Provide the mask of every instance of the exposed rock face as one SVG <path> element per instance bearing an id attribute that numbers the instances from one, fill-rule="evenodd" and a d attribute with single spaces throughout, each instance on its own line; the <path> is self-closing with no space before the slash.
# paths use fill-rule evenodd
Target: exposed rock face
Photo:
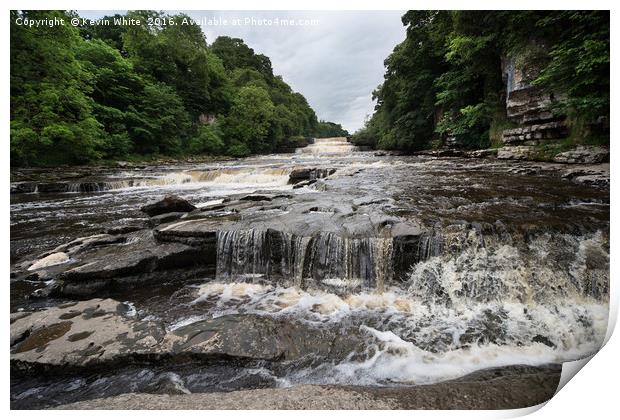
<path id="1" fill-rule="evenodd" d="M 163 340 L 165 333 L 164 327 L 154 322 L 136 321 L 127 316 L 128 306 L 110 299 L 96 299 L 74 304 L 67 304 L 26 315 L 13 321 L 11 325 L 11 364 L 14 369 L 29 369 L 37 366 L 45 368 L 52 367 L 77 368 L 112 362 L 116 359 L 152 353 L 154 348 Z"/>
<path id="2" fill-rule="evenodd" d="M 535 154 L 535 150 L 533 146 L 506 146 L 498 149 L 497 156 L 498 159 L 511 160 L 531 160 Z"/>
<path id="3" fill-rule="evenodd" d="M 506 112 L 509 119 L 519 126 L 515 128 L 506 130 L 502 134 L 504 144 L 511 145 L 535 145 L 564 138 L 568 135 L 568 129 L 566 125 L 564 116 L 554 114 L 551 109 L 555 102 L 562 100 L 562 96 L 556 92 L 550 92 L 533 85 L 533 81 L 538 77 L 542 69 L 540 64 L 540 60 L 535 57 L 536 53 L 546 55 L 547 46 L 532 41 L 530 47 L 521 52 L 505 58 L 503 62 L 503 73 L 506 86 Z"/>
<path id="4" fill-rule="evenodd" d="M 607 188 L 609 187 L 610 172 L 609 171 L 609 164 L 600 164 L 591 166 L 577 165 L 564 171 L 563 172 L 562 177 L 576 183 L 594 186 L 596 187 Z"/>
<path id="5" fill-rule="evenodd" d="M 332 174 L 337 170 L 334 169 L 318 168 L 303 168 L 299 169 L 295 169 L 290 173 L 289 178 L 289 184 L 296 184 L 303 181 L 315 180 L 317 179 L 324 178 Z"/>
<path id="6" fill-rule="evenodd" d="M 161 200 L 144 206 L 140 209 L 146 214 L 151 217 L 167 213 L 189 212 L 197 208 L 187 201 L 175 195 L 168 195 Z"/>
<path id="7" fill-rule="evenodd" d="M 577 163 L 594 164 L 608 162 L 609 160 L 609 150 L 601 147 L 591 146 L 579 146 L 575 149 L 557 154 L 553 159 L 554 162 L 565 163 Z"/>
<path id="8" fill-rule="evenodd" d="M 40 256 L 34 263 L 26 261 L 17 266 L 27 270 L 21 276 L 27 276 L 36 280 L 53 280 L 45 292 L 38 292 L 36 296 L 44 296 L 50 293 L 57 295 L 84 297 L 99 293 L 105 294 L 120 288 L 125 289 L 153 282 L 191 279 L 198 275 L 212 274 L 215 267 L 215 246 L 203 243 L 198 246 L 192 246 L 178 242 L 157 243 L 150 230 L 141 230 L 125 235 L 100 234 L 77 239 Z"/>
<path id="9" fill-rule="evenodd" d="M 213 359 L 236 359 L 242 364 L 244 360 L 287 361 L 301 360 L 308 354 L 318 355 L 323 360 L 340 360 L 360 345 L 359 329 L 353 327 L 344 335 L 335 330 L 317 328 L 287 320 L 247 314 L 227 315 L 196 322 L 168 332 L 160 322 L 137 320 L 131 306 L 111 299 L 95 299 L 87 301 L 67 304 L 37 312 L 11 317 L 11 364 L 13 369 L 19 371 L 37 368 L 47 369 L 64 368 L 76 371 L 80 369 L 114 365 L 130 361 L 170 359 L 181 361 Z"/>
<path id="10" fill-rule="evenodd" d="M 528 125 L 512 129 L 504 130 L 503 135 L 503 142 L 506 144 L 514 144 L 535 145 L 564 138 L 568 135 L 568 128 L 564 122 L 560 121 L 553 121 L 544 123 Z"/>

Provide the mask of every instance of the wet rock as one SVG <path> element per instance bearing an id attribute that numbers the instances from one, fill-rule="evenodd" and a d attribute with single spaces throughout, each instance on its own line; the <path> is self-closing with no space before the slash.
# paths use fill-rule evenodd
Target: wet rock
<path id="1" fill-rule="evenodd" d="M 14 370 L 20 371 L 36 368 L 50 369 L 59 368 L 77 371 L 86 368 L 100 366 L 112 367 L 116 364 L 134 360 L 169 361 L 234 360 L 242 364 L 248 361 L 283 361 L 301 366 L 308 361 L 307 357 L 310 353 L 323 360 L 342 360 L 353 351 L 360 351 L 363 345 L 358 328 L 352 327 L 344 331 L 320 328 L 288 320 L 249 314 L 228 315 L 196 322 L 168 332 L 161 323 L 137 319 L 128 312 L 127 306 L 111 299 L 95 299 L 77 303 L 70 307 L 55 307 L 17 317 L 12 317 L 11 332 L 11 364 Z"/>
<path id="2" fill-rule="evenodd" d="M 52 193 L 67 192 L 67 184 L 62 182 L 51 182 L 49 183 L 40 183 L 36 185 L 37 192 L 42 193 Z"/>
<path id="3" fill-rule="evenodd" d="M 76 264 L 59 275 L 58 293 L 67 296 L 87 296 L 96 293 L 121 288 L 134 287 L 141 284 L 160 281 L 181 280 L 192 277 L 197 274 L 195 270 L 207 270 L 213 259 L 204 249 L 192 247 L 181 243 L 173 243 L 157 244 L 151 239 L 144 239 L 121 249 L 117 247 L 110 247 L 98 250 L 94 252 L 81 255 L 76 258 Z M 172 276 L 167 273 L 171 270 L 181 270 L 185 270 Z"/>
<path id="4" fill-rule="evenodd" d="M 301 168 L 295 169 L 290 173 L 288 184 L 296 184 L 302 181 L 315 180 L 329 176 L 336 172 L 336 169 L 320 168 Z"/>
<path id="5" fill-rule="evenodd" d="M 139 225 L 135 224 L 137 225 L 131 225 L 115 226 L 108 228 L 104 231 L 104 233 L 112 235 L 122 235 L 138 231 L 144 229 L 144 225 Z"/>
<path id="6" fill-rule="evenodd" d="M 140 210 L 151 217 L 166 213 L 181 212 L 187 213 L 197 208 L 191 204 L 186 200 L 174 195 L 168 195 L 159 201 L 143 206 Z"/>
<path id="7" fill-rule="evenodd" d="M 556 348 L 556 345 L 548 338 L 544 336 L 540 335 L 537 335 L 532 338 L 532 342 L 540 343 L 545 345 L 549 347 Z"/>
<path id="8" fill-rule="evenodd" d="M 127 238 L 121 235 L 100 234 L 78 238 L 66 244 L 60 245 L 51 252 L 54 253 L 63 252 L 72 255 L 80 252 L 84 252 L 88 250 L 103 246 L 124 243 Z M 41 255 L 44 256 L 50 255 L 50 253 Z"/>
<path id="9" fill-rule="evenodd" d="M 69 256 L 64 252 L 56 252 L 45 257 L 37 261 L 28 268 L 29 271 L 33 271 L 37 270 L 51 266 L 65 263 L 69 261 Z"/>
<path id="10" fill-rule="evenodd" d="M 278 331 L 279 323 L 271 318 L 252 316 L 225 316 L 194 323 L 174 331 L 168 335 L 167 340 L 171 343 L 173 351 L 179 353 L 185 352 L 226 356 L 238 358 L 249 358 L 267 360 L 276 360 L 282 356 L 285 350 L 283 343 L 278 338 Z"/>
<path id="11" fill-rule="evenodd" d="M 302 188 L 306 186 L 309 186 L 317 182 L 317 180 L 305 180 L 307 181 L 303 181 L 296 183 L 293 187 L 293 189 L 297 189 Z"/>
<path id="12" fill-rule="evenodd" d="M 10 193 L 12 194 L 29 193 L 33 193 L 38 190 L 37 189 L 37 184 L 32 182 L 20 182 L 16 183 L 12 183 L 10 187 Z"/>
<path id="13" fill-rule="evenodd" d="M 38 366 L 40 367 L 77 368 L 106 363 L 111 363 L 120 358 L 129 358 L 152 353 L 165 334 L 164 327 L 157 323 L 132 319 L 126 315 L 125 308 L 116 301 L 109 299 L 96 299 L 75 304 L 70 310 L 59 306 L 32 313 L 15 320 L 11 325 L 11 363 L 14 368 L 19 369 Z M 99 311 L 103 315 L 96 318 L 88 315 Z M 62 317 L 68 313 L 73 314 L 68 321 Z"/>
<path id="14" fill-rule="evenodd" d="M 165 213 L 154 216 L 150 218 L 149 223 L 152 226 L 156 226 L 164 223 L 168 223 L 179 219 L 188 214 L 184 212 L 172 212 L 170 213 Z"/>
<path id="15" fill-rule="evenodd" d="M 532 160 L 535 155 L 535 150 L 534 146 L 505 146 L 497 150 L 497 158 L 505 160 Z"/>
<path id="16" fill-rule="evenodd" d="M 498 153 L 498 149 L 480 149 L 482 150 L 477 150 L 465 152 L 467 157 L 476 158 L 483 158 L 496 157 Z"/>
<path id="17" fill-rule="evenodd" d="M 578 165 L 572 166 L 562 172 L 562 177 L 576 183 L 602 188 L 609 188 L 610 178 L 609 164 L 599 164 L 597 165 Z"/>
<path id="18" fill-rule="evenodd" d="M 592 164 L 608 162 L 609 160 L 609 150 L 601 147 L 593 146 L 579 146 L 574 149 L 557 154 L 553 159 L 554 162 L 563 163 L 568 163 L 572 164 L 577 163 Z"/>

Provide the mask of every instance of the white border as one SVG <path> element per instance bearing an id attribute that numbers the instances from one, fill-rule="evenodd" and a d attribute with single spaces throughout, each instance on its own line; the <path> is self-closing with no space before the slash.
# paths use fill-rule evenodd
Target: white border
<path id="1" fill-rule="evenodd" d="M 617 390 L 618 358 L 620 354 L 620 342 L 616 335 L 611 336 L 617 317 L 619 293 L 616 288 L 619 263 L 615 257 L 616 241 L 619 237 L 617 224 L 613 222 L 620 213 L 611 206 L 611 270 L 610 323 L 607 336 L 608 342 L 599 354 L 595 355 L 575 380 L 570 381 L 544 408 L 536 407 L 518 410 L 484 411 L 439 411 L 391 412 L 387 413 L 374 411 L 354 412 L 321 412 L 321 416 L 336 416 L 340 419 L 352 417 L 378 417 L 403 418 L 412 416 L 423 419 L 432 418 L 478 419 L 485 418 L 511 418 L 535 412 L 533 418 L 610 418 L 617 416 Z M 189 1 L 185 0 L 165 1 L 160 0 L 144 1 L 113 0 L 84 2 L 75 0 L 47 2 L 29 0 L 4 2 L 6 10 L 15 9 L 125 10 L 129 9 L 182 10 L 400 10 L 413 8 L 418 9 L 512 9 L 516 10 L 539 9 L 611 9 L 612 41 L 612 56 L 616 56 L 616 31 L 618 2 L 594 0 L 585 2 L 572 0 L 557 1 L 523 0 L 516 2 L 423 0 L 416 1 L 384 0 L 377 2 L 363 0 L 338 4 L 332 0 L 301 0 L 297 1 L 265 0 L 258 2 L 239 0 Z M 9 238 L 9 135 L 8 131 L 10 98 L 9 91 L 9 25 L 5 24 L 1 29 L 4 40 L 3 66 L 0 70 L 5 81 L 1 86 L 4 100 L 2 117 L 4 121 L 3 142 L 5 149 L 1 156 L 5 177 L 2 211 L 5 222 L 2 226 L 3 238 Z M 318 413 L 277 411 L 247 412 L 204 412 L 205 416 L 223 416 L 234 418 L 246 417 L 271 419 L 288 418 L 292 415 L 301 418 L 315 418 Z M 129 416 L 140 419 L 166 418 L 173 416 L 201 417 L 202 413 L 184 412 L 133 411 L 109 413 L 115 416 Z M 83 418 L 84 412 L 44 412 L 12 411 L 9 415 L 16 418 L 27 418 L 31 416 L 55 418 Z M 3 368 L 2 399 L 5 409 L 9 411 L 9 349 L 6 345 Z M 4 244 L 3 258 L 5 270 L 3 304 L 6 315 L 9 304 L 9 285 L 8 272 L 10 247 L 7 240 Z M 562 381 L 572 376 L 581 368 L 578 361 L 565 366 Z M 612 79 L 612 121 L 616 121 L 615 102 L 618 97 L 616 83 Z M 108 413 L 100 411 L 87 412 L 89 418 L 104 418 Z M 612 125 L 612 162 L 616 155 L 614 141 L 620 141 L 613 136 L 616 131 Z M 611 201 L 615 203 L 618 189 L 613 181 L 611 187 Z M 4 337 L 9 336 L 9 324 L 5 321 L 2 325 Z M 614 69 L 613 59 L 611 74 L 619 74 Z M 616 169 L 612 164 L 612 180 Z"/>

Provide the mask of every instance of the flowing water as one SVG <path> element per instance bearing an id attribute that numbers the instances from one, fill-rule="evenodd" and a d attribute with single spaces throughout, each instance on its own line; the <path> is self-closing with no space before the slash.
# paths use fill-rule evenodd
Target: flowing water
<path id="1" fill-rule="evenodd" d="M 131 368 L 122 372 L 12 384 L 12 400 L 32 402 L 33 389 L 43 405 L 132 391 L 151 392 L 195 392 L 310 383 L 372 385 L 376 386 L 421 384 L 453 379 L 484 368 L 511 365 L 543 365 L 581 358 L 599 350 L 607 327 L 609 287 L 609 191 L 572 184 L 559 176 L 557 167 L 536 164 L 414 156 L 381 156 L 357 150 L 343 139 L 321 139 L 294 154 L 265 156 L 235 161 L 100 171 L 77 180 L 60 175 L 52 189 L 41 180 L 16 181 L 11 189 L 28 191 L 11 195 L 11 250 L 14 261 L 81 236 L 100 232 L 107 227 L 146 222 L 138 207 L 171 192 L 202 208 L 250 193 L 286 194 L 286 204 L 245 206 L 234 221 L 223 223 L 217 235 L 217 258 L 214 277 L 187 286 L 168 286 L 120 298 L 131 300 L 138 318 L 163 321 L 171 331 L 200 320 L 239 315 L 284 319 L 296 326 L 349 338 L 343 354 L 308 354 L 294 362 L 240 367 L 221 365 L 197 368 Z M 325 176 L 298 189 L 288 183 L 291 172 L 308 167 Z M 401 234 L 403 223 L 420 228 L 417 235 Z M 14 309 L 28 307 L 18 298 L 11 303 Z"/>

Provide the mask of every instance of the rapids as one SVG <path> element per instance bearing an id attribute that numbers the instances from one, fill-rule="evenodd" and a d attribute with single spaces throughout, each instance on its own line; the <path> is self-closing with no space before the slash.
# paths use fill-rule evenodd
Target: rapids
<path id="1" fill-rule="evenodd" d="M 542 365 L 584 358 L 601 348 L 607 325 L 609 291 L 609 191 L 573 184 L 560 176 L 560 165 L 490 160 L 385 155 L 360 151 L 343 139 L 318 139 L 315 143 L 292 154 L 262 156 L 224 162 L 100 170 L 77 179 L 58 169 L 51 188 L 43 173 L 23 172 L 13 178 L 11 201 L 11 256 L 14 261 L 107 228 L 147 223 L 148 219 L 138 211 L 142 204 L 172 192 L 202 209 L 221 204 L 214 276 L 187 285 L 167 285 L 116 297 L 130 302 L 137 318 L 162 321 L 171 332 L 200 320 L 229 316 L 251 315 L 285 320 L 295 325 L 348 337 L 351 341 L 338 356 L 310 352 L 294 362 L 238 367 L 221 365 L 192 369 L 130 368 L 121 372 L 12 383 L 12 401 L 31 401 L 35 388 L 45 405 L 130 391 L 182 393 L 310 383 L 386 386 L 427 384 L 456 378 L 478 370 L 506 365 Z M 271 206 L 248 203 L 229 211 L 225 204 L 245 194 L 286 194 L 286 204 L 273 200 Z M 299 187 L 288 182 L 293 171 L 309 168 L 337 170 L 332 174 Z M 12 310 L 30 310 L 33 304 L 20 298 L 17 286 L 12 288 Z M 417 236 L 401 233 L 403 220 L 419 229 Z"/>

